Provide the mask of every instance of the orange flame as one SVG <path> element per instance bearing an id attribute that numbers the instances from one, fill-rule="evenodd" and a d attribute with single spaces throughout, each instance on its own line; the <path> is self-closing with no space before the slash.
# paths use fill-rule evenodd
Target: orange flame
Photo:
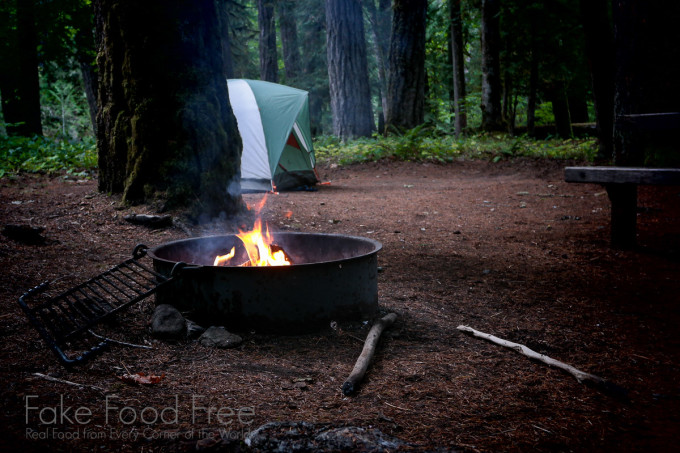
<path id="1" fill-rule="evenodd" d="M 224 255 L 218 255 L 215 259 L 213 265 L 213 266 L 217 266 L 224 265 L 231 259 L 235 256 L 235 247 L 232 247 L 230 252 L 228 254 Z"/>
<path id="2" fill-rule="evenodd" d="M 268 225 L 263 235 L 262 228 L 262 222 L 260 217 L 258 217 L 251 231 L 243 231 L 239 229 L 239 234 L 236 235 L 242 242 L 246 250 L 249 260 L 239 266 L 286 266 L 292 264 L 289 257 L 282 248 L 273 244 L 273 238 L 269 231 Z M 227 255 L 218 255 L 214 261 L 214 266 L 228 266 L 230 261 L 235 255 L 235 246 L 231 250 Z M 259 215 L 264 206 L 267 197 L 266 194 L 258 204 L 254 207 L 255 213 Z M 252 210 L 248 204 L 247 209 Z"/>
<path id="3" fill-rule="evenodd" d="M 262 223 L 259 217 L 255 223 L 253 230 L 246 232 L 240 230 L 238 235 L 246 249 L 249 259 L 249 266 L 276 266 L 291 265 L 290 261 L 283 249 L 272 245 L 273 239 L 267 226 L 264 236 L 262 233 Z"/>

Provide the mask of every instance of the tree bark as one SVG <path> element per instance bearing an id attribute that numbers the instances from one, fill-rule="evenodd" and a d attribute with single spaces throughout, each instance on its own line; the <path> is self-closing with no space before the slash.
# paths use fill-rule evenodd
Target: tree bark
<path id="1" fill-rule="evenodd" d="M 501 41 L 500 36 L 500 0 L 482 0 L 481 38 L 482 46 L 482 119 L 481 128 L 485 131 L 496 131 L 505 129 L 502 118 L 501 97 L 500 52 Z"/>
<path id="2" fill-rule="evenodd" d="M 291 0 L 278 0 L 277 4 L 284 64 L 286 79 L 287 84 L 297 86 L 297 80 L 301 72 L 301 60 L 295 16 L 295 2 Z"/>
<path id="3" fill-rule="evenodd" d="M 258 22 L 260 34 L 259 43 L 260 67 L 260 76 L 261 80 L 278 83 L 278 63 L 276 47 L 276 32 L 274 10 L 274 0 L 258 0 Z"/>
<path id="4" fill-rule="evenodd" d="M 224 76 L 215 0 L 146 0 L 142 2 L 128 2 L 124 0 L 96 0 L 95 5 L 98 52 L 97 59 L 100 78 L 97 141 L 99 156 L 99 190 L 123 194 L 123 202 L 142 202 L 161 197 L 169 208 L 188 205 L 195 216 L 205 215 L 213 217 L 223 214 L 230 215 L 241 208 L 241 200 L 238 188 L 241 142 L 230 105 Z"/>
<path id="5" fill-rule="evenodd" d="M 359 0 L 326 0 L 327 60 L 333 122 L 333 133 L 344 141 L 356 137 L 369 137 L 374 129 L 368 72 L 365 37 L 361 5 Z"/>
<path id="6" fill-rule="evenodd" d="M 463 25 L 461 15 L 461 0 L 450 0 L 451 40 L 452 55 L 453 77 L 454 111 L 455 133 L 457 137 L 464 131 L 467 126 L 467 117 L 465 105 L 466 92 L 465 71 L 463 37 Z"/>
<path id="7" fill-rule="evenodd" d="M 388 84 L 386 122 L 386 129 L 393 127 L 400 129 L 410 129 L 422 124 L 424 120 L 425 68 L 425 49 L 427 4 L 427 0 L 394 0 L 393 5 L 393 19 L 388 68 Z"/>

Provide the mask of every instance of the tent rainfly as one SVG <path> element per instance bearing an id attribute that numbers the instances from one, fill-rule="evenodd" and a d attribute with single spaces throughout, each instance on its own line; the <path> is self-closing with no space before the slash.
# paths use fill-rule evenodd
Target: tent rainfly
<path id="1" fill-rule="evenodd" d="M 284 190 L 316 184 L 315 159 L 310 132 L 308 92 L 279 84 L 261 81 L 241 79 L 228 79 L 228 87 L 230 102 L 237 121 L 243 144 L 243 150 L 241 160 L 241 192 L 254 192 Z"/>

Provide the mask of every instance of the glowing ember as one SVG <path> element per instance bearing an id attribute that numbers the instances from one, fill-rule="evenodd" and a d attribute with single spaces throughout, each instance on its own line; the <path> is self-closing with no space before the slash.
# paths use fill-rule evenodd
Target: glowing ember
<path id="1" fill-rule="evenodd" d="M 258 217 L 252 230 L 245 232 L 240 230 L 237 236 L 242 242 L 246 250 L 249 260 L 238 266 L 286 266 L 292 264 L 289 257 L 282 248 L 274 244 L 272 235 L 270 234 L 268 225 L 263 235 L 261 218 Z M 227 255 L 218 255 L 214 261 L 214 266 L 227 266 L 234 265 L 229 262 L 235 255 L 235 246 L 231 250 Z M 261 211 L 266 200 L 266 195 L 255 208 L 257 215 Z"/>

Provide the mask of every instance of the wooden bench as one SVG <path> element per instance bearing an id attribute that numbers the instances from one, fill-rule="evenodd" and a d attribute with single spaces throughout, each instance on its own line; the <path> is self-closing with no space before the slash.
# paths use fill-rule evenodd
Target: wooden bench
<path id="1" fill-rule="evenodd" d="M 565 181 L 572 183 L 589 183 L 604 184 L 611 202 L 611 242 L 612 246 L 624 248 L 632 248 L 636 245 L 637 185 L 680 185 L 680 169 L 662 168 L 605 167 L 599 166 L 592 167 L 566 167 L 564 173 Z"/>

